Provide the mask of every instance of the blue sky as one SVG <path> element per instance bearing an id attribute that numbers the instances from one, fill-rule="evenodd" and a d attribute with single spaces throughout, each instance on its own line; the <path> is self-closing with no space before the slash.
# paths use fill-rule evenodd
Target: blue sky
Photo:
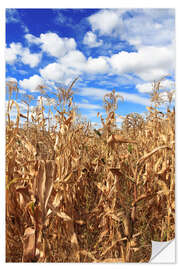
<path id="1" fill-rule="evenodd" d="M 40 93 L 38 86 L 42 84 L 54 89 L 58 85 L 67 86 L 79 75 L 79 79 L 74 88 L 75 95 L 74 100 L 78 106 L 81 114 L 94 124 L 101 121 L 96 116 L 98 111 L 104 114 L 102 99 L 104 95 L 114 89 L 124 98 L 124 102 L 119 104 L 118 115 L 124 115 L 133 112 L 143 113 L 150 104 L 149 95 L 152 89 L 152 82 L 166 76 L 162 83 L 162 89 L 169 90 L 174 89 L 175 59 L 175 9 L 132 9 L 127 9 L 6 9 L 6 80 L 17 80 L 19 87 L 20 93 L 17 99 L 23 114 L 25 108 L 20 101 L 24 94 L 32 94 L 35 98 L 32 107 L 38 103 Z"/>

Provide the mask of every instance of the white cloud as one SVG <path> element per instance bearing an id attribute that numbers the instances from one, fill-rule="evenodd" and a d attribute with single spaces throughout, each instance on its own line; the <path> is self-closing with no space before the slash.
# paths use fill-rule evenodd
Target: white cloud
<path id="1" fill-rule="evenodd" d="M 57 63 L 50 63 L 52 64 L 48 64 L 44 69 L 40 69 L 40 72 L 41 76 L 47 80 L 50 80 L 57 81 L 57 82 L 62 80 L 64 75 L 64 71 L 63 70 L 61 64 Z"/>
<path id="2" fill-rule="evenodd" d="M 143 72 L 143 70 L 136 74 L 138 75 L 138 76 L 144 80 L 149 81 L 158 80 L 167 75 L 167 73 L 169 73 L 167 69 L 163 68 L 152 68 L 150 69 L 146 70 L 148 71 L 144 70 Z"/>
<path id="3" fill-rule="evenodd" d="M 21 26 L 23 30 L 25 33 L 29 33 L 29 30 L 27 26 L 22 23 L 21 22 Z"/>
<path id="4" fill-rule="evenodd" d="M 89 57 L 87 60 L 82 51 L 76 50 L 76 41 L 72 38 L 61 38 L 55 33 L 51 33 L 41 34 L 39 38 L 36 37 L 30 34 L 25 35 L 25 36 L 29 43 L 39 44 L 42 50 L 52 56 L 58 58 L 57 63 L 53 63 L 40 70 L 42 76 L 55 81 L 70 81 L 76 76 L 83 73 L 90 74 L 103 74 L 122 75 L 133 74 L 146 81 L 151 81 L 156 80 L 170 73 L 174 70 L 175 54 L 175 46 L 174 41 L 171 40 L 171 44 L 167 46 L 147 45 L 146 38 L 145 33 L 151 34 L 155 32 L 150 32 L 152 23 L 152 28 L 160 31 L 158 36 L 161 37 L 167 32 L 162 31 L 168 19 L 166 15 L 171 14 L 169 19 L 172 26 L 168 29 L 173 29 L 173 16 L 169 10 L 156 10 L 150 9 L 147 11 L 143 9 L 112 9 L 107 10 L 102 10 L 88 18 L 92 26 L 93 31 L 99 30 L 98 34 L 114 34 L 118 35 L 131 43 L 136 45 L 137 51 L 133 52 L 122 51 L 109 57 L 100 56 L 95 58 Z M 95 33 L 90 31 L 86 33 L 83 42 L 91 46 L 96 46 L 100 44 Z M 36 66 L 40 60 L 40 55 L 37 54 L 31 55 L 26 54 L 22 59 L 24 63 L 28 63 L 32 67 Z M 7 53 L 8 62 L 13 64 L 16 59 L 16 55 L 13 51 Z M 162 42 L 158 41 L 154 44 L 168 43 L 162 38 Z M 139 30 L 140 25 L 145 28 Z M 135 31 L 130 35 L 131 31 Z M 146 18 L 148 15 L 148 21 Z M 127 11 L 129 12 L 127 16 Z"/>
<path id="5" fill-rule="evenodd" d="M 54 105 L 56 101 L 54 100 L 56 99 L 52 98 L 48 99 L 42 96 L 38 96 L 37 99 L 37 104 L 35 105 L 38 105 L 41 99 L 42 101 L 42 102 L 44 106 Z"/>
<path id="6" fill-rule="evenodd" d="M 117 26 L 120 27 L 120 18 L 117 13 L 112 10 L 101 10 L 101 11 L 90 16 L 88 19 L 92 27 L 92 31 L 99 30 L 100 34 L 103 35 L 108 35 L 112 34 L 113 31 Z"/>
<path id="7" fill-rule="evenodd" d="M 15 42 L 11 43 L 9 48 L 6 48 L 5 53 L 6 60 L 7 64 L 12 65 L 18 60 L 22 62 L 24 64 L 26 64 L 33 68 L 34 67 L 38 65 L 41 59 L 41 53 L 31 53 L 29 49 L 30 48 L 26 48 L 22 47 L 21 43 L 13 43 Z"/>
<path id="8" fill-rule="evenodd" d="M 68 54 L 67 54 L 60 59 L 61 64 L 64 66 L 76 69 L 77 70 L 83 70 L 85 66 L 86 59 L 82 52 L 81 52 L 77 50 L 73 50 L 73 51 L 68 52 Z"/>
<path id="9" fill-rule="evenodd" d="M 18 115 L 18 113 L 17 108 L 15 104 L 14 103 L 10 111 L 10 119 L 13 121 L 15 121 Z M 24 114 L 26 114 L 27 110 L 27 106 L 23 103 L 21 101 L 21 103 L 17 101 L 16 100 L 16 104 L 17 104 L 19 108 L 21 113 Z M 5 105 L 6 111 L 8 107 L 8 101 L 6 101 Z M 21 117 L 20 122 L 22 119 Z"/>
<path id="10" fill-rule="evenodd" d="M 41 75 L 45 80 L 57 82 L 68 85 L 68 84 L 72 82 L 72 80 L 76 78 L 80 73 L 79 71 L 71 68 L 69 68 L 64 65 L 63 64 L 54 62 L 48 65 L 43 69 L 40 69 L 40 73 Z"/>
<path id="11" fill-rule="evenodd" d="M 6 82 L 17 82 L 17 79 L 12 77 L 7 77 L 6 80 Z"/>
<path id="12" fill-rule="evenodd" d="M 30 53 L 29 49 L 27 48 L 26 47 L 23 51 L 21 58 L 21 62 L 22 60 L 23 64 L 27 64 L 28 65 L 32 68 L 37 66 L 41 60 L 42 54 L 40 53 Z"/>
<path id="13" fill-rule="evenodd" d="M 57 58 L 57 62 L 52 63 L 40 70 L 41 76 L 47 80 L 68 83 L 72 81 L 77 76 L 81 74 L 97 75 L 99 74 L 118 75 L 122 76 L 132 74 L 146 81 L 151 81 L 156 80 L 174 71 L 175 53 L 174 43 L 171 39 L 171 45 L 165 46 L 161 45 L 155 46 L 158 44 L 170 42 L 163 38 L 167 32 L 162 30 L 168 23 L 168 19 L 171 26 L 168 31 L 173 28 L 173 12 L 162 10 L 156 10 L 150 9 L 147 11 L 143 9 L 129 9 L 127 14 L 127 9 L 104 9 L 88 18 L 93 31 L 101 35 L 114 35 L 118 35 L 132 44 L 136 45 L 138 51 L 132 52 L 122 51 L 109 57 L 101 56 L 95 58 L 89 57 L 87 60 L 82 51 L 76 50 L 76 41 L 72 38 L 62 38 L 55 33 L 50 32 L 45 34 L 41 34 L 39 38 L 29 33 L 24 36 L 29 44 L 36 44 L 42 49 L 42 53 L 31 53 L 29 48 L 23 48 L 20 43 L 11 43 L 9 48 L 6 48 L 6 59 L 7 63 L 12 65 L 18 60 L 24 64 L 28 64 L 31 68 L 35 67 L 39 64 L 43 51 Z M 89 31 L 84 37 L 84 43 L 91 47 L 99 46 L 103 40 L 98 41 L 96 33 Z M 150 32 L 151 28 L 151 23 L 153 29 L 157 30 L 161 39 L 150 46 L 146 41 L 146 31 L 151 36 L 154 30 Z M 141 92 L 150 91 L 146 89 L 141 84 Z M 139 30 L 141 24 L 143 29 Z M 145 20 L 146 16 L 148 16 L 148 20 Z M 168 13 L 170 17 L 167 18 Z M 130 35 L 133 30 L 134 32 Z"/>
<path id="14" fill-rule="evenodd" d="M 122 92 L 117 92 L 118 94 L 124 98 L 124 102 L 127 102 L 125 101 L 137 104 L 140 104 L 146 106 L 150 106 L 150 104 L 151 104 L 149 99 L 144 97 L 139 96 L 141 95 L 128 93 Z"/>
<path id="15" fill-rule="evenodd" d="M 88 64 L 86 58 L 83 53 L 78 50 L 73 50 L 71 51 L 70 51 L 65 55 L 63 57 L 59 58 L 59 62 L 55 62 L 48 65 L 44 68 L 39 70 L 41 71 L 40 72 L 41 76 L 47 80 L 50 80 L 63 83 L 68 84 L 75 78 L 81 74 L 82 72 L 86 72 L 88 70 L 92 71 L 92 67 Z"/>
<path id="16" fill-rule="evenodd" d="M 160 89 L 169 90 L 174 90 L 175 88 L 175 81 L 168 79 L 164 79 L 166 80 L 162 80 L 160 84 Z"/>
<path id="17" fill-rule="evenodd" d="M 82 102 L 87 104 L 88 103 L 90 102 L 88 100 L 84 98 L 83 100 L 82 98 Z"/>
<path id="18" fill-rule="evenodd" d="M 111 91 L 100 89 L 102 88 L 97 88 L 85 87 L 87 88 L 82 88 L 78 94 L 81 96 L 88 97 L 92 97 L 93 99 L 102 100 L 103 100 L 104 95 L 110 93 Z"/>
<path id="19" fill-rule="evenodd" d="M 90 31 L 86 33 L 84 37 L 83 42 L 84 44 L 89 46 L 90 48 L 95 47 L 101 46 L 103 43 L 103 41 L 101 40 L 97 41 L 97 37 L 96 34 L 95 34 L 91 31 Z"/>
<path id="20" fill-rule="evenodd" d="M 137 84 L 136 87 L 137 90 L 142 93 L 148 93 L 152 92 L 153 88 L 153 84 L 151 83 L 146 83 L 142 84 Z"/>
<path id="21" fill-rule="evenodd" d="M 89 87 L 82 89 L 78 94 L 81 96 L 89 97 L 94 99 L 97 100 L 103 100 L 104 96 L 105 95 L 111 93 L 111 91 L 102 89 L 100 88 L 87 88 Z M 150 104 L 150 100 L 147 98 L 141 96 L 137 94 L 133 94 L 124 92 L 120 92 L 116 91 L 116 93 L 123 97 L 125 102 L 130 102 L 139 104 L 147 106 L 151 105 Z"/>
<path id="22" fill-rule="evenodd" d="M 25 33 L 28 33 L 29 31 L 28 27 L 24 24 L 20 17 L 18 10 L 14 8 L 10 8 L 6 9 L 6 23 L 11 23 L 15 24 L 15 23 L 19 24 L 19 25 Z"/>
<path id="23" fill-rule="evenodd" d="M 8 8 L 7 10 L 6 8 L 6 23 L 19 23 L 20 21 L 19 14 L 17 10 L 12 8 Z"/>
<path id="24" fill-rule="evenodd" d="M 30 43 L 37 44 L 37 45 L 41 43 L 41 39 L 36 37 L 33 35 L 28 33 L 28 34 L 25 35 L 26 40 Z"/>
<path id="25" fill-rule="evenodd" d="M 73 50 L 69 52 L 64 56 L 60 58 L 59 57 L 59 62 L 55 62 L 48 65 L 44 68 L 39 70 L 41 71 L 40 72 L 41 76 L 47 80 L 52 80 L 57 82 L 61 82 L 67 84 L 71 82 L 72 82 L 72 80 L 78 76 L 83 73 L 90 74 L 103 74 L 109 71 L 109 65 L 105 57 L 101 57 L 95 58 L 89 57 L 87 60 L 86 58 L 83 54 L 83 53 L 77 50 Z"/>
<path id="26" fill-rule="evenodd" d="M 160 90 L 174 90 L 175 88 L 175 82 L 169 79 L 165 79 L 161 81 L 160 84 Z M 148 93 L 152 92 L 153 88 L 153 83 L 145 83 L 143 84 L 137 84 L 136 87 L 137 90 L 142 93 Z"/>
<path id="27" fill-rule="evenodd" d="M 119 53 L 112 56 L 109 61 L 112 66 L 114 73 L 118 74 L 129 73 L 134 73 L 143 79 L 149 81 L 159 79 L 164 76 L 165 76 L 174 69 L 174 65 L 175 59 L 174 50 L 172 46 L 166 47 L 160 47 L 149 46 L 140 48 L 138 52 L 127 52 L 123 51 Z"/>
<path id="28" fill-rule="evenodd" d="M 73 69 L 77 74 L 79 74 L 83 72 L 94 74 L 102 73 L 103 74 L 107 72 L 108 72 L 109 68 L 108 62 L 107 62 L 106 58 L 101 56 L 97 58 L 88 57 L 90 58 L 86 59 L 85 57 L 82 52 L 81 52 L 77 50 L 73 50 L 75 51 L 71 51 L 67 54 L 64 57 L 60 58 L 60 62 L 64 68 L 65 67 L 67 70 L 65 71 L 69 72 L 69 69 Z"/>
<path id="29" fill-rule="evenodd" d="M 110 9 L 102 10 L 90 16 L 88 19 L 91 25 L 93 31 L 98 31 L 99 35 L 113 35 L 127 41 L 138 48 L 142 46 L 151 46 L 149 45 L 162 46 L 171 44 L 175 36 L 174 16 L 174 9 L 158 9 L 142 8 L 140 9 Z"/>
<path id="30" fill-rule="evenodd" d="M 10 44 L 10 47 L 5 49 L 5 54 L 6 62 L 11 65 L 14 64 L 17 59 L 17 56 L 21 54 L 22 52 L 22 47 L 21 43 L 14 43 L 14 42 Z"/>
<path id="31" fill-rule="evenodd" d="M 5 53 L 6 63 L 11 65 L 14 64 L 15 60 L 16 62 L 17 57 L 16 53 L 11 50 L 10 48 L 6 48 Z"/>
<path id="32" fill-rule="evenodd" d="M 76 48 L 76 43 L 74 39 L 75 38 L 62 38 L 55 33 L 51 32 L 44 34 L 42 33 L 39 38 L 31 34 L 26 34 L 25 37 L 28 42 L 33 44 L 40 45 L 41 48 L 43 52 L 45 52 L 51 56 L 53 56 L 59 58 L 63 56 L 69 52 L 69 51 L 77 49 Z"/>
<path id="33" fill-rule="evenodd" d="M 128 17 L 124 22 L 125 31 L 122 32 L 122 38 L 126 40 L 131 44 L 137 47 L 142 46 L 147 46 L 151 45 L 158 46 L 163 46 L 171 44 L 175 36 L 174 27 L 174 15 L 172 9 L 140 9 L 135 11 L 134 16 Z M 133 11 L 132 12 L 133 15 Z"/>
<path id="34" fill-rule="evenodd" d="M 100 57 L 96 58 L 89 57 L 87 61 L 86 67 L 86 71 L 90 73 L 96 73 L 94 74 L 101 73 L 107 73 L 109 70 L 109 66 L 105 57 L 99 56 Z"/>
<path id="35" fill-rule="evenodd" d="M 65 55 L 59 58 L 59 63 L 54 63 L 50 64 L 41 71 L 41 75 L 46 78 L 50 80 L 55 80 L 59 81 L 64 80 L 73 76 L 77 76 L 82 73 L 93 74 L 105 74 L 111 72 L 111 74 L 120 75 L 132 73 L 144 80 L 151 81 L 159 79 L 164 76 L 171 72 L 174 68 L 174 64 L 175 60 L 174 50 L 173 46 L 162 47 L 148 46 L 139 48 L 138 52 L 130 52 L 122 51 L 109 57 L 100 56 L 96 58 L 89 57 L 87 60 L 82 52 L 78 50 L 72 50 L 68 51 Z"/>
<path id="36" fill-rule="evenodd" d="M 19 81 L 19 85 L 23 88 L 27 90 L 30 90 L 32 92 L 37 92 L 39 89 L 38 90 L 38 86 L 43 85 L 44 85 L 44 80 L 38 75 L 34 75 L 32 76 L 28 79 L 21 80 Z"/>
<path id="37" fill-rule="evenodd" d="M 161 95 L 160 96 L 163 101 L 163 102 L 168 103 L 169 103 L 168 93 L 167 92 L 163 92 L 159 94 Z M 172 102 L 176 101 L 175 100 L 175 93 L 171 91 L 168 92 L 171 94 L 172 94 Z"/>
<path id="38" fill-rule="evenodd" d="M 76 103 L 76 104 L 79 108 L 86 109 L 94 109 L 92 110 L 97 109 L 101 109 L 103 108 L 99 105 L 92 104 L 86 103 Z"/>
<path id="39" fill-rule="evenodd" d="M 76 47 L 76 43 L 74 39 L 72 38 L 63 38 L 59 37 L 56 33 L 47 33 L 45 34 L 41 34 L 40 36 L 40 40 L 42 44 L 41 47 L 43 51 L 48 53 L 50 55 L 56 57 L 61 57 L 65 55 L 68 51 L 75 50 Z"/>

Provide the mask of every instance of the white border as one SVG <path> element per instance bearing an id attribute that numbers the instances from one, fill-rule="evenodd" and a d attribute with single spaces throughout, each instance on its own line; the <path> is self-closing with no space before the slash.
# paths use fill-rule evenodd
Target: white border
<path id="1" fill-rule="evenodd" d="M 7 1 L 1 3 L 1 7 L 6 8 L 176 8 L 178 5 L 179 0 L 157 0 L 159 1 L 153 0 L 135 0 L 137 1 L 131 0 L 123 0 L 119 1 L 115 0 L 110 0 L 112 1 L 106 0 L 99 1 L 95 0 L 87 1 L 78 0 L 74 1 L 70 0 L 62 1 L 61 2 L 56 0 L 47 1 L 41 0 L 37 1 L 37 0 L 26 1 L 20 0 L 12 1 L 14 0 L 5 0 Z"/>
<path id="2" fill-rule="evenodd" d="M 0 23 L 1 27 L 0 36 L 0 122 L 0 174 L 0 205 L 1 203 L 0 215 L 0 263 L 5 257 L 5 184 L 4 186 L 5 180 L 5 113 L 4 115 L 5 109 L 5 75 L 4 53 L 5 39 L 5 26 L 4 22 L 5 18 L 5 14 L 1 7 L 0 10 Z"/>
<path id="3" fill-rule="evenodd" d="M 178 157 L 180 149 L 179 148 L 180 143 L 178 138 L 180 138 L 179 129 L 179 100 L 178 85 L 179 87 L 178 60 L 180 57 L 178 54 L 179 47 L 178 40 L 178 35 L 180 22 L 179 1 L 177 0 L 166 1 L 160 0 L 120 0 L 122 1 L 114 0 L 107 0 L 99 1 L 95 0 L 87 1 L 67 1 L 69 0 L 61 1 L 55 1 L 33 0 L 29 1 L 19 0 L 14 1 L 12 0 L 8 0 L 4 1 L 1 1 L 0 8 L 0 23 L 1 27 L 0 34 L 0 95 L 0 117 L 1 121 L 0 132 L 0 158 L 1 156 L 0 165 L 0 184 L 0 200 L 1 204 L 0 215 L 0 262 L 3 268 L 12 267 L 24 268 L 24 264 L 21 263 L 17 264 L 5 263 L 5 187 L 4 183 L 5 177 L 5 126 L 4 118 L 5 119 L 4 113 L 5 95 L 4 88 L 5 90 L 5 68 L 4 59 L 5 37 L 5 8 L 176 8 L 176 31 L 177 43 L 176 60 L 177 58 L 176 72 L 177 76 L 176 81 L 176 87 L 177 91 L 176 96 L 176 165 L 176 213 L 178 212 L 178 207 L 179 181 Z M 118 269 L 122 268 L 127 269 L 133 267 L 141 268 L 148 267 L 163 267 L 164 269 L 177 268 L 179 263 L 178 256 L 176 256 L 176 264 L 165 264 L 161 265 L 143 264 L 107 264 L 59 264 L 55 263 L 52 266 L 65 269 L 66 268 L 76 268 L 80 269 L 85 267 L 90 269 L 96 267 L 102 267 L 109 270 L 109 268 Z M 178 254 L 179 234 L 177 230 L 179 226 L 178 221 L 178 215 L 176 215 L 176 254 Z M 41 267 L 45 268 L 50 266 L 51 267 L 51 264 L 30 264 L 25 265 L 26 268 Z"/>

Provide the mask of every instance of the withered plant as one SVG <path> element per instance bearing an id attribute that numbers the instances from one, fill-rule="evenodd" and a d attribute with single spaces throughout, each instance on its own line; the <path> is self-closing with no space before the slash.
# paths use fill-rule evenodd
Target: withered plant
<path id="1" fill-rule="evenodd" d="M 80 119 L 73 101 L 73 90 L 75 79 L 68 89 L 58 88 L 56 93 L 52 92 L 53 98 L 49 96 L 44 86 L 37 107 L 31 110 L 31 96 L 24 97 L 23 101 L 27 108 L 27 114 L 21 113 L 18 102 L 12 96 L 13 91 L 18 92 L 17 83 L 8 83 L 9 97 L 7 108 L 6 139 L 6 262 L 148 262 L 151 256 L 151 240 L 166 241 L 175 238 L 175 109 L 168 106 L 166 112 L 161 112 L 159 106 L 158 83 L 154 89 L 152 97 L 152 106 L 147 108 L 146 118 L 136 113 L 125 116 L 122 128 L 118 128 L 116 123 L 118 99 L 123 99 L 113 91 L 104 97 L 104 105 L 106 112 L 105 120 L 100 114 L 102 126 L 101 130 L 93 130 L 91 124 Z M 11 121 L 11 112 L 14 105 L 17 112 L 16 121 Z M 49 105 L 48 116 L 45 112 L 44 101 Z M 21 119 L 25 119 L 25 124 L 21 126 Z M 169 102 L 171 103 L 172 97 L 169 93 Z"/>

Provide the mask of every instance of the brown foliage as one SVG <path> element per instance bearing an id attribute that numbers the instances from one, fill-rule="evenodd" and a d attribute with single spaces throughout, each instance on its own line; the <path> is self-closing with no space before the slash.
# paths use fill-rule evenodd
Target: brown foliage
<path id="1" fill-rule="evenodd" d="M 151 256 L 151 240 L 167 241 L 175 237 L 175 193 L 175 111 L 168 108 L 166 113 L 159 113 L 158 108 L 149 107 L 146 119 L 131 115 L 125 121 L 122 129 L 118 130 L 116 126 L 116 110 L 118 97 L 114 91 L 104 99 L 107 116 L 105 120 L 101 117 L 103 128 L 99 131 L 93 131 L 90 124 L 77 119 L 76 111 L 73 102 L 72 84 L 68 89 L 59 89 L 54 106 L 56 113 L 53 126 L 49 118 L 52 114 L 49 98 L 49 117 L 45 118 L 42 97 L 38 107 L 31 115 L 32 122 L 29 116 L 29 106 L 27 110 L 27 115 L 21 114 L 17 103 L 9 98 L 7 113 L 6 138 L 6 262 L 147 262 Z M 15 124 L 10 119 L 11 109 L 14 104 L 18 110 Z M 19 125 L 21 117 L 26 119 L 26 125 L 21 129 Z M 15 88 L 10 85 L 10 97 Z"/>

